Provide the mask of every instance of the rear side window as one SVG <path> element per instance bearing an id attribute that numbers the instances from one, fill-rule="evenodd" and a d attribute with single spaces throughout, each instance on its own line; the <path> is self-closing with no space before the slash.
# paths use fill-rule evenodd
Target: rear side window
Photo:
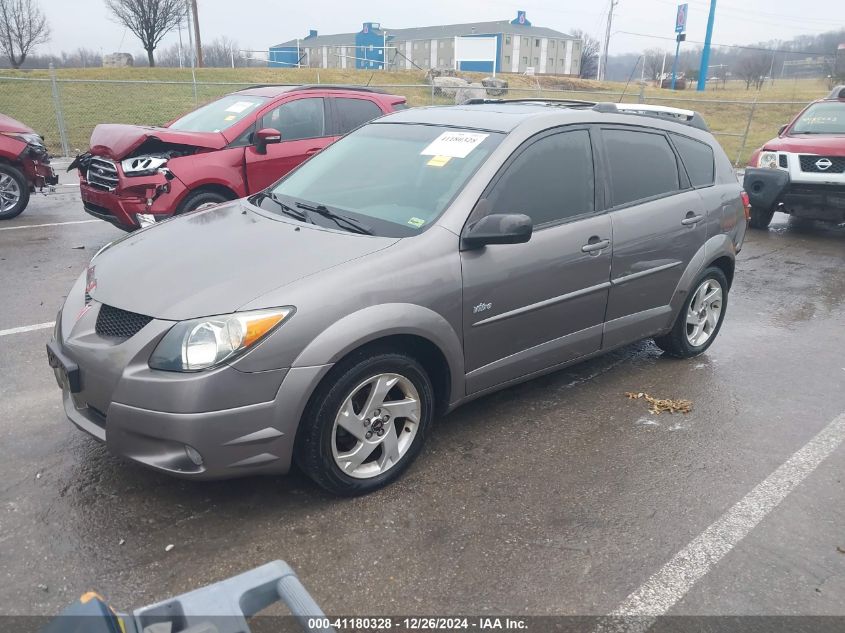
<path id="1" fill-rule="evenodd" d="M 304 98 L 287 102 L 272 110 L 263 116 L 259 128 L 270 128 L 278 130 L 281 134 L 283 142 L 301 139 L 320 137 L 325 136 L 325 125 L 324 102 L 323 98 Z"/>
<path id="2" fill-rule="evenodd" d="M 502 175 L 487 196 L 492 205 L 492 213 L 523 213 L 530 216 L 535 226 L 563 220 L 594 211 L 594 175 L 592 151 L 589 133 L 584 129 L 550 135 L 535 141 L 519 154 Z"/>
<path id="3" fill-rule="evenodd" d="M 334 101 L 337 120 L 337 134 L 343 135 L 371 120 L 382 115 L 382 111 L 376 104 L 371 101 L 362 99 L 342 98 L 335 98 Z"/>
<path id="4" fill-rule="evenodd" d="M 691 183 L 695 187 L 705 187 L 714 184 L 714 174 L 715 170 L 713 149 L 708 144 L 680 135 L 672 134 L 671 137 L 685 167 Z"/>
<path id="5" fill-rule="evenodd" d="M 604 129 L 603 136 L 609 165 L 613 206 L 617 206 L 657 196 L 669 194 L 679 190 L 679 176 L 677 160 L 667 139 L 661 134 L 615 129 Z"/>

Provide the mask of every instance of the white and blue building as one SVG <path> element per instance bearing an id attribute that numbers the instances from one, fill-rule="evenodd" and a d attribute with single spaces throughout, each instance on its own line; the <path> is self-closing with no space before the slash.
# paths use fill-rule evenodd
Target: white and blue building
<path id="1" fill-rule="evenodd" d="M 376 22 L 365 22 L 358 32 L 327 35 L 320 35 L 312 29 L 307 36 L 272 46 L 269 50 L 268 66 L 281 68 L 297 67 L 381 70 L 451 68 L 458 70 L 491 73 L 526 73 L 576 76 L 580 73 L 582 42 L 575 37 L 550 28 L 535 26 L 529 21 L 524 11 L 519 11 L 513 20 L 395 29 L 387 28 Z M 486 41 L 480 46 L 466 46 L 466 38 L 482 38 Z M 482 49 L 487 52 L 480 55 L 466 51 Z"/>

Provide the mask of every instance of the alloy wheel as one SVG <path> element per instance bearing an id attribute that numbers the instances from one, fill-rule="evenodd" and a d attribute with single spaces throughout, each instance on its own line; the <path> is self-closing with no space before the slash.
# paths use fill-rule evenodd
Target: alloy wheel
<path id="1" fill-rule="evenodd" d="M 706 279 L 695 292 L 687 310 L 686 327 L 686 334 L 688 342 L 695 347 L 699 347 L 705 344 L 713 335 L 718 325 L 723 307 L 723 291 L 721 285 L 714 279 Z"/>
<path id="2" fill-rule="evenodd" d="M 406 377 L 393 373 L 382 373 L 367 379 L 356 386 L 348 395 L 341 406 L 334 423 L 331 438 L 333 459 L 342 472 L 351 477 L 362 479 L 367 479 L 383 474 L 398 464 L 411 446 L 419 428 L 421 405 L 419 393 L 413 383 Z"/>
<path id="3" fill-rule="evenodd" d="M 17 181 L 11 176 L 4 173 L 0 173 L 0 212 L 6 212 L 12 210 L 19 202 L 21 195 L 21 190 Z"/>

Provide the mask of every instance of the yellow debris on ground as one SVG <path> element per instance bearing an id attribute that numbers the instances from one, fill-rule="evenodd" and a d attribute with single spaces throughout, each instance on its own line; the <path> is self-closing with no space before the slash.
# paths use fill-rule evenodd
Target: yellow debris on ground
<path id="1" fill-rule="evenodd" d="M 646 393 L 642 392 L 626 392 L 624 395 L 630 399 L 645 399 L 649 404 L 649 413 L 657 415 L 664 412 L 688 414 L 692 409 L 692 403 L 690 400 L 678 399 L 662 399 L 653 397 Z"/>

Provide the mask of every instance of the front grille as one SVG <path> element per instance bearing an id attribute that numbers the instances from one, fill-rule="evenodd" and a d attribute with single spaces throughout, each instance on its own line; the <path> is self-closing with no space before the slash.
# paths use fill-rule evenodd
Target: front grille
<path id="1" fill-rule="evenodd" d="M 90 185 L 103 190 L 112 191 L 116 189 L 118 182 L 118 175 L 117 168 L 114 162 L 110 160 L 98 157 L 91 157 L 87 174 L 87 180 Z"/>
<path id="2" fill-rule="evenodd" d="M 100 309 L 95 326 L 95 330 L 98 335 L 118 338 L 127 339 L 135 335 L 153 319 L 151 317 L 123 310 L 107 305 L 103 304 Z"/>
<path id="3" fill-rule="evenodd" d="M 802 172 L 830 174 L 831 173 L 838 174 L 845 173 L 845 157 L 809 155 L 800 155 L 800 162 Z M 818 166 L 819 161 L 822 161 L 822 167 Z M 829 166 L 826 165 L 829 161 Z"/>
<path id="4" fill-rule="evenodd" d="M 788 162 L 787 155 L 782 153 L 778 155 L 779 163 L 779 167 L 786 169 L 788 168 Z"/>

